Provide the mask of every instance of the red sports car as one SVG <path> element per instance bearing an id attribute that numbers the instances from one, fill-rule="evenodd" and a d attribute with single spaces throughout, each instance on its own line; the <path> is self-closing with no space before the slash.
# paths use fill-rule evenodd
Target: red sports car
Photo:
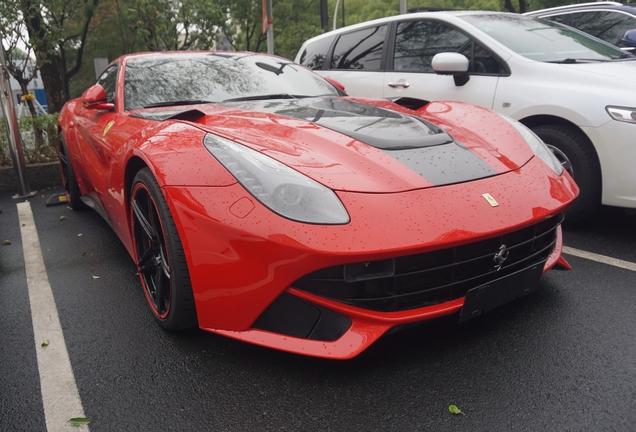
<path id="1" fill-rule="evenodd" d="M 179 52 L 128 55 L 115 60 L 79 99 L 69 101 L 60 114 L 60 157 L 64 187 L 72 209 L 92 207 L 108 221 L 137 264 L 142 286 L 154 316 L 167 330 L 194 327 L 260 345 L 311 356 L 344 359 L 356 356 L 390 328 L 455 313 L 461 322 L 537 289 L 542 273 L 556 265 L 568 267 L 562 256 L 561 213 L 577 197 L 578 187 L 542 142 L 522 124 L 485 109 L 457 102 L 394 101 L 351 98 L 337 85 L 286 59 L 253 53 Z"/>

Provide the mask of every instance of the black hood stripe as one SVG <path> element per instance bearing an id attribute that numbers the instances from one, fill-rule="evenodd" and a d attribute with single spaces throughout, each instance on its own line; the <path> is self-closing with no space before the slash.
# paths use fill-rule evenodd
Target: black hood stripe
<path id="1" fill-rule="evenodd" d="M 384 150 L 385 153 L 424 178 L 435 186 L 439 186 L 465 182 L 497 175 L 496 171 L 475 153 L 455 142 L 449 144 L 405 150 Z"/>
<path id="2" fill-rule="evenodd" d="M 269 112 L 279 115 L 306 120 L 376 148 L 380 150 L 419 175 L 435 186 L 449 185 L 493 176 L 498 174 L 495 170 L 476 154 L 455 141 L 451 135 L 436 125 L 421 118 L 337 97 L 319 98 L 246 101 L 233 102 L 226 105 L 237 105 L 245 109 L 262 112 Z M 173 119 L 195 121 L 205 114 L 196 109 L 153 111 L 137 113 L 136 116 L 157 120 Z"/>

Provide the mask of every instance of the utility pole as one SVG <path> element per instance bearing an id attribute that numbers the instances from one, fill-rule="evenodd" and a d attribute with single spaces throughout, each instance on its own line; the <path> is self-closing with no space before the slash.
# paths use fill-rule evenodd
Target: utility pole
<path id="1" fill-rule="evenodd" d="M 0 103 L 5 122 L 8 138 L 11 156 L 18 185 L 18 194 L 12 198 L 21 198 L 34 196 L 38 191 L 31 192 L 27 181 L 25 164 L 21 144 L 21 137 L 16 117 L 14 103 L 10 85 L 9 74 L 6 64 L 4 49 L 0 40 Z"/>
<path id="2" fill-rule="evenodd" d="M 267 28 L 267 40 L 268 54 L 273 55 L 274 53 L 274 45 L 273 22 L 273 13 L 272 0 L 264 0 L 266 3 Z"/>

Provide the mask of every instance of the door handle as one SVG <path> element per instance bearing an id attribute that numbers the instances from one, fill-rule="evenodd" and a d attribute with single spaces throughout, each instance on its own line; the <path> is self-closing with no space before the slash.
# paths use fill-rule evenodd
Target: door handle
<path id="1" fill-rule="evenodd" d="M 388 85 L 393 88 L 402 87 L 402 88 L 406 88 L 410 87 L 410 85 L 407 81 L 403 80 L 401 80 L 397 82 L 389 82 Z"/>

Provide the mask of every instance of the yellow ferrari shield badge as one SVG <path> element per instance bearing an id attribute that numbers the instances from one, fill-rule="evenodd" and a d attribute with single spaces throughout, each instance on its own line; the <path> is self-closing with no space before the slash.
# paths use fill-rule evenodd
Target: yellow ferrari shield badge
<path id="1" fill-rule="evenodd" d="M 105 137 L 105 136 L 113 125 L 114 125 L 115 121 L 113 120 L 111 120 L 106 126 L 103 132 L 103 135 L 101 136 Z"/>
<path id="2" fill-rule="evenodd" d="M 492 207 L 495 207 L 499 205 L 497 201 L 488 193 L 481 194 Z"/>

